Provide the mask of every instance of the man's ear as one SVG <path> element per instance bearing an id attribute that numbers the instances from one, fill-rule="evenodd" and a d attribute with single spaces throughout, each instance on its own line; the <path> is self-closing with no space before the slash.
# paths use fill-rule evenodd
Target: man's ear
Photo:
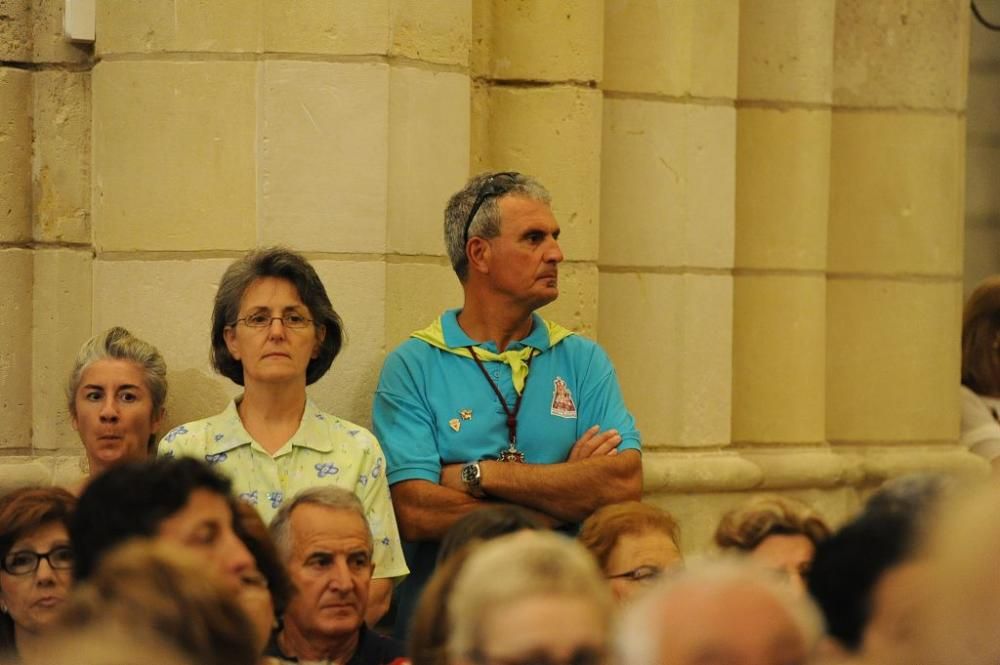
<path id="1" fill-rule="evenodd" d="M 466 250 L 469 270 L 485 274 L 489 274 L 489 269 L 492 251 L 492 247 L 488 240 L 479 236 L 476 236 L 470 239 Z"/>

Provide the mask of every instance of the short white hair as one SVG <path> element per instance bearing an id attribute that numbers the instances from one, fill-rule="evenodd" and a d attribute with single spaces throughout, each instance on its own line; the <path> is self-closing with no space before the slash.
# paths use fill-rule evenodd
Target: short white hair
<path id="1" fill-rule="evenodd" d="M 482 627 L 488 612 L 511 602 L 540 595 L 565 595 L 590 600 L 601 614 L 610 635 L 613 605 L 610 591 L 593 558 L 586 549 L 570 538 L 546 531 L 522 531 L 494 539 L 476 546 L 458 574 L 447 604 L 449 624 L 452 628 L 447 647 L 451 659 L 468 659 L 479 645 Z"/>
<path id="2" fill-rule="evenodd" d="M 671 574 L 625 609 L 615 643 L 619 662 L 631 665 L 656 665 L 660 660 L 661 640 L 671 639 L 670 633 L 659 623 L 662 611 L 676 601 L 675 597 L 679 592 L 694 588 L 702 590 L 721 590 L 734 587 L 751 585 L 767 593 L 784 608 L 800 632 L 808 652 L 813 650 L 825 630 L 821 613 L 809 597 L 796 594 L 789 585 L 748 562 L 735 557 L 721 557 L 710 560 L 704 559 L 689 563 L 685 569 Z"/>

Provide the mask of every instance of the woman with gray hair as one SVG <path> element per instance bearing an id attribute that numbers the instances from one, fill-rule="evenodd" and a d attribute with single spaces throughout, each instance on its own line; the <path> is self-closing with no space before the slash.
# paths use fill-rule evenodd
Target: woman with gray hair
<path id="1" fill-rule="evenodd" d="M 324 412 L 307 396 L 306 387 L 323 377 L 342 347 L 343 326 L 314 267 L 302 255 L 282 247 L 252 250 L 229 266 L 222 278 L 214 302 L 211 333 L 211 359 L 215 369 L 245 390 L 222 413 L 175 428 L 159 443 L 159 455 L 196 457 L 207 462 L 232 480 L 234 492 L 255 507 L 268 523 L 286 499 L 312 486 L 337 486 L 354 492 L 361 500 L 374 537 L 376 569 L 368 618 L 372 622 L 387 609 L 393 579 L 407 574 L 385 474 L 385 459 L 376 437 L 360 426 Z"/>
<path id="2" fill-rule="evenodd" d="M 577 665 L 602 665 L 608 661 L 607 653 L 614 605 L 609 591 L 591 555 L 577 542 L 555 533 L 543 531 L 522 531 L 489 541 L 477 547 L 462 566 L 448 600 L 448 620 L 452 630 L 447 647 L 451 665 L 480 665 L 506 663 L 561 663 Z"/>
<path id="3" fill-rule="evenodd" d="M 126 461 L 140 461 L 146 458 L 154 446 L 156 433 L 162 421 L 167 393 L 167 369 L 163 358 L 154 346 L 134 336 L 125 328 L 113 327 L 93 337 L 84 344 L 77 355 L 67 386 L 67 397 L 72 426 L 78 433 L 83 444 L 89 468 L 89 476 L 71 490 L 78 494 L 88 481 L 112 465 Z"/>

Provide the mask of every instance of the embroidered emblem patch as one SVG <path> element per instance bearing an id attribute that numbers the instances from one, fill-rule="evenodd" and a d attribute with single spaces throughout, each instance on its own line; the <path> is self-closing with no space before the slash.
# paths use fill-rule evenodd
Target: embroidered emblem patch
<path id="1" fill-rule="evenodd" d="M 472 419 L 472 410 L 468 409 L 461 409 L 459 412 L 461 419 L 465 421 L 468 421 Z"/>
<path id="2" fill-rule="evenodd" d="M 449 420 L 449 426 L 456 432 L 460 431 L 461 422 L 458 418 Z"/>
<path id="3" fill-rule="evenodd" d="M 577 418 L 577 408 L 573 400 L 572 394 L 563 378 L 557 376 L 554 380 L 554 387 L 550 413 L 555 416 L 572 419 Z"/>

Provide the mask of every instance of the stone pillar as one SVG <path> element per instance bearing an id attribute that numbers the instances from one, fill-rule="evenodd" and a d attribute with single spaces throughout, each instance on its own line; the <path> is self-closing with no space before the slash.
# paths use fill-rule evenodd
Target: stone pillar
<path id="1" fill-rule="evenodd" d="M 673 3 L 605 3 L 604 105 L 601 186 L 600 281 L 599 338 L 614 359 L 625 394 L 643 432 L 645 489 L 651 500 L 665 504 L 684 524 L 686 546 L 703 538 L 690 532 L 716 499 L 707 492 L 744 488 L 757 482 L 757 469 L 726 450 L 731 440 L 732 322 L 736 122 L 738 2 Z"/>
<path id="2" fill-rule="evenodd" d="M 471 65 L 474 78 L 472 171 L 514 170 L 538 177 L 552 192 L 554 212 L 562 228 L 561 244 L 567 259 L 560 270 L 560 298 L 542 314 L 585 334 L 595 334 L 597 321 L 597 259 L 599 200 L 601 169 L 601 92 L 596 88 L 602 77 L 603 7 L 601 0 L 576 0 L 554 3 L 543 0 L 474 0 Z"/>
<path id="3" fill-rule="evenodd" d="M 439 220 L 445 197 L 467 177 L 469 146 L 467 57 L 471 11 L 460 3 L 389 0 L 373 3 L 315 1 L 287 3 L 116 1 L 99 2 L 97 48 L 102 59 L 94 72 L 94 234 L 97 253 L 94 270 L 95 330 L 122 323 L 158 346 L 169 362 L 168 426 L 219 411 L 238 388 L 210 371 L 208 360 L 210 307 L 221 273 L 232 259 L 254 245 L 284 244 L 307 254 L 321 275 L 346 326 L 348 343 L 329 374 L 310 391 L 321 407 L 362 423 L 368 422 L 372 394 L 384 349 L 433 315 L 417 305 L 427 292 L 428 274 L 445 281 Z"/>
<path id="4" fill-rule="evenodd" d="M 745 449 L 745 457 L 761 467 L 760 489 L 830 486 L 842 480 L 842 464 L 825 450 L 826 319 L 825 315 L 834 13 L 834 0 L 823 0 L 791 6 L 780 0 L 744 0 L 740 6 L 735 258 L 733 317 L 733 444 Z"/>
<path id="5" fill-rule="evenodd" d="M 961 0 L 915 2 L 903 5 L 886 0 L 837 0 L 835 15 L 828 252 L 826 436 L 834 450 L 846 456 L 857 455 L 859 467 L 868 483 L 914 469 L 978 466 L 982 462 L 956 447 L 959 423 L 958 401 L 964 171 L 964 117 L 969 20 L 968 3 Z"/>

